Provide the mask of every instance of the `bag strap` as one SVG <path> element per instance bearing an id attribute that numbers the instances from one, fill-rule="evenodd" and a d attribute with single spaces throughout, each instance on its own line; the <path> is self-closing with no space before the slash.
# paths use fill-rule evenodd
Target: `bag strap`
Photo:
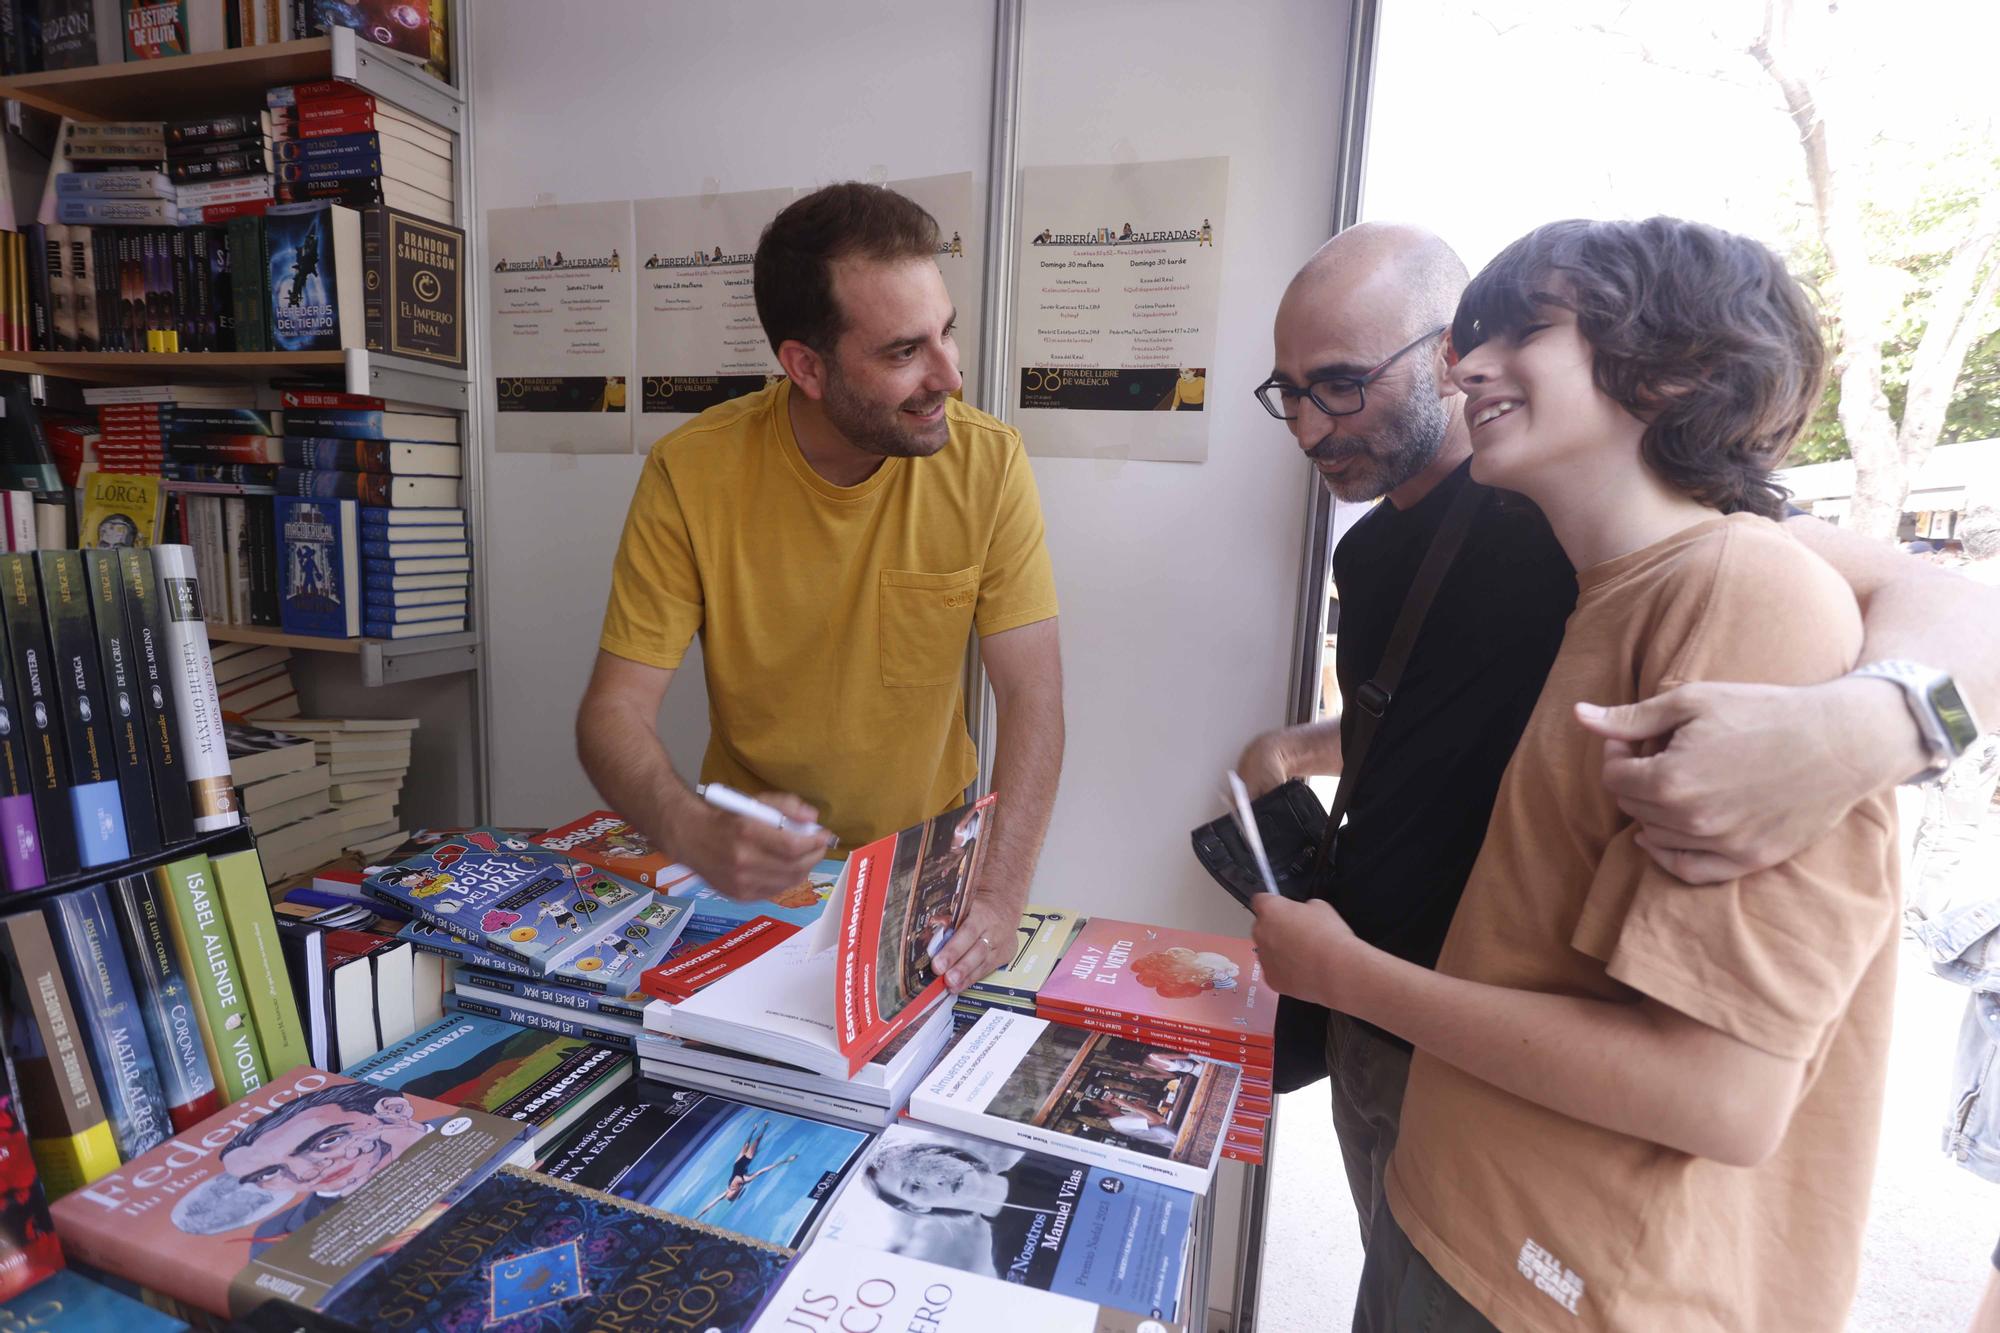
<path id="1" fill-rule="evenodd" d="M 1469 532 L 1472 519 L 1491 490 L 1469 478 L 1449 508 L 1410 587 L 1376 673 L 1358 689 L 1349 706 L 1358 708 L 1351 755 L 1343 754 L 1342 767 L 1312 875 L 1314 883 L 1326 876 L 1339 829 L 1353 797 L 1354 783 L 1363 766 L 1376 731 L 1390 703 L 1435 595 Z"/>

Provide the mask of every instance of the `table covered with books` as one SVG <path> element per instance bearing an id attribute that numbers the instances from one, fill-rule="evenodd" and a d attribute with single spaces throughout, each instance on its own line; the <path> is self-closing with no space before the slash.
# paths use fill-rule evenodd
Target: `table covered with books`
<path id="1" fill-rule="evenodd" d="M 827 862 L 775 901 L 734 902 L 650 846 L 617 815 L 598 811 L 555 829 L 426 830 L 372 865 L 335 865 L 262 892 L 253 849 L 246 867 L 195 856 L 109 886 L 96 928 L 31 914 L 6 919 L 11 989 L 35 1021 L 11 1024 L 13 1161 L 34 1160 L 6 1240 L 92 1311 L 132 1302 L 119 1327 L 585 1328 L 614 1312 L 632 1328 L 838 1328 L 863 1312 L 876 1328 L 1157 1329 L 1204 1320 L 1212 1184 L 1221 1158 L 1260 1162 L 1269 1114 L 1273 995 L 1246 941 L 1030 906 L 1007 964 L 954 998 L 929 966 L 975 886 L 998 807 L 990 797 Z M 128 1021 L 96 1082 L 96 1124 L 48 1122 L 65 1065 L 45 988 L 75 987 L 74 954 L 144 950 L 147 913 L 157 916 L 155 958 L 128 964 L 129 1009 L 148 1017 L 160 986 L 202 1016 L 178 1055 L 148 1023 Z M 206 1061 L 209 1093 L 189 1100 L 182 1073 Z M 70 1023 L 105 1007 L 76 992 Z"/>

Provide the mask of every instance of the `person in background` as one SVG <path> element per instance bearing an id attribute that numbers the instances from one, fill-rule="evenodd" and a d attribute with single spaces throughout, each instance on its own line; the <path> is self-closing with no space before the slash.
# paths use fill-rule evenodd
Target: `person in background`
<path id="1" fill-rule="evenodd" d="M 1332 557 L 1342 616 L 1335 664 L 1342 698 L 1352 700 L 1377 668 L 1415 572 L 1460 488 L 1471 486 L 1469 434 L 1445 336 L 1468 278 L 1461 260 L 1439 236 L 1415 226 L 1364 222 L 1327 241 L 1292 278 L 1275 315 L 1273 373 L 1257 392 L 1337 500 L 1378 503 L 1343 536 Z M 1475 511 L 1464 547 L 1446 575 L 1356 787 L 1327 884 L 1327 898 L 1362 939 L 1414 964 L 1434 964 L 1485 833 L 1499 782 L 1545 681 L 1577 594 L 1574 570 L 1546 521 L 1530 503 L 1490 498 Z M 1605 736 L 1602 781 L 1639 825 L 1636 843 L 1669 873 L 1689 882 L 1722 882 L 1778 864 L 1821 837 L 1854 803 L 1936 764 L 1904 694 L 1894 684 L 1849 674 L 1809 686 L 1709 681 L 1682 685 L 1636 705 L 1581 711 L 1577 724 Z M 1913 659 L 1951 674 L 1982 717 L 2000 717 L 2000 592 L 1808 517 L 1790 516 L 1784 529 L 1843 575 L 1863 613 L 1864 660 Z M 1333 1013 L 1326 1028 L 1332 1111 L 1363 1240 L 1366 1244 L 1397 1130 L 1410 1056 L 1408 1043 L 1355 1017 Z M 1256 794 L 1294 777 L 1340 774 L 1357 711 L 1263 734 L 1246 744 L 1237 769 Z"/>
<path id="2" fill-rule="evenodd" d="M 919 205 L 883 187 L 848 182 L 822 188 L 789 204 L 763 232 L 753 265 L 757 315 L 786 376 L 759 392 L 712 407 L 655 445 L 643 470 L 618 549 L 596 665 L 577 716 L 578 754 L 600 794 L 641 831 L 732 899 L 765 899 L 795 887 L 828 848 L 824 837 L 768 827 L 704 803 L 674 768 L 656 731 L 658 712 L 691 641 L 700 635 L 712 731 L 700 778 L 753 794 L 797 822 L 820 822 L 851 849 L 955 807 L 977 775 L 961 685 L 966 646 L 974 634 L 998 710 L 992 783 L 1003 801 L 978 888 L 936 966 L 957 991 L 1007 958 L 1057 788 L 1064 736 L 1055 593 L 1035 484 L 1017 432 L 960 402 L 954 310 L 937 266 L 938 225 Z"/>

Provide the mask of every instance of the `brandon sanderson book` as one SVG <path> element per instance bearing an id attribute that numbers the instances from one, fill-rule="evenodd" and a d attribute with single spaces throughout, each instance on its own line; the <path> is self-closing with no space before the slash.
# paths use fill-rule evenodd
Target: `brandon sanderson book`
<path id="1" fill-rule="evenodd" d="M 362 1327 L 388 1329 L 516 1329 L 552 1333 L 610 1328 L 702 1330 L 706 1333 L 743 1333 L 783 1274 L 790 1251 L 543 1176 L 503 1168 L 374 1272 L 367 1283 L 353 1286 L 328 1308 L 328 1314 Z"/>
<path id="2" fill-rule="evenodd" d="M 239 1315 L 273 1296 L 318 1309 L 521 1149 L 526 1129 L 512 1122 L 305 1067 L 298 1069 L 59 1201 L 51 1209 L 65 1251 L 80 1262 L 219 1316 Z"/>

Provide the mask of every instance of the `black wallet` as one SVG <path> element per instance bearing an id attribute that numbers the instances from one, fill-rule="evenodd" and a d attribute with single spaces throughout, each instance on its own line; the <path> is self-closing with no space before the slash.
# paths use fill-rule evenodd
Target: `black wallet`
<path id="1" fill-rule="evenodd" d="M 1317 896 L 1314 874 L 1327 821 L 1327 812 L 1304 780 L 1293 778 L 1252 801 L 1251 809 L 1277 887 L 1282 896 L 1303 901 Z M 1254 896 L 1265 890 L 1260 873 L 1233 815 L 1227 815 L 1191 830 L 1193 850 L 1200 863 L 1222 887 L 1247 907 Z"/>

